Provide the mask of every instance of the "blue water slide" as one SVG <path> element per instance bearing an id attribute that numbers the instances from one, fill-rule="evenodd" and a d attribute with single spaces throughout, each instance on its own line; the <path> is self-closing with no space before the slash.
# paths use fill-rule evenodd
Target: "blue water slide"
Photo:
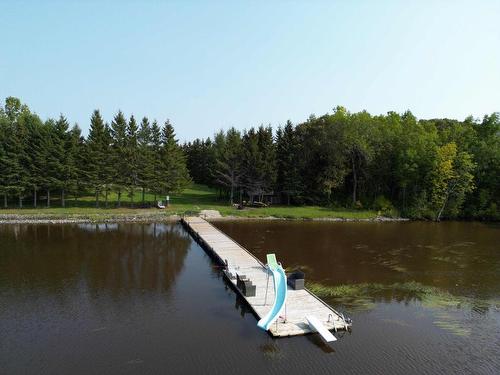
<path id="1" fill-rule="evenodd" d="M 270 311 L 259 321 L 257 326 L 267 331 L 273 322 L 275 322 L 278 317 L 285 306 L 287 295 L 287 280 L 286 275 L 282 267 L 279 265 L 269 267 L 269 264 L 268 266 L 271 271 L 274 282 L 275 299 L 274 303 Z"/>

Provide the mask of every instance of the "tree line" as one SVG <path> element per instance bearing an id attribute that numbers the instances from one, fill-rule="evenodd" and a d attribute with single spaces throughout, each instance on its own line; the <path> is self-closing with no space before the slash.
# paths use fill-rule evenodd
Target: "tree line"
<path id="1" fill-rule="evenodd" d="M 500 179 L 500 117 L 498 113 L 485 116 L 480 120 L 469 117 L 462 121 L 447 119 L 419 120 L 410 112 L 374 116 L 365 111 L 352 113 L 341 107 L 336 107 L 333 112 L 320 117 L 312 116 L 305 122 L 293 125 L 290 121 L 274 130 L 270 125 L 240 131 L 234 128 L 216 133 L 213 138 L 199 139 L 179 145 L 172 124 L 167 120 L 161 125 L 144 117 L 138 122 L 133 115 L 128 118 L 119 110 L 110 123 L 105 122 L 97 109 L 91 114 L 89 134 L 84 138 L 78 125 L 71 126 L 64 116 L 43 121 L 17 98 L 8 97 L 0 111 L 0 190 L 4 207 L 14 204 L 20 207 L 28 200 L 35 207 L 41 203 L 40 197 L 48 207 L 54 194 L 59 197 L 62 207 L 70 196 L 74 199 L 91 194 L 95 197 L 95 206 L 107 206 L 110 192 L 117 197 L 116 206 L 121 206 L 124 195 L 132 202 L 137 191 L 142 191 L 141 204 L 145 205 L 146 192 L 155 197 L 181 191 L 192 181 L 218 189 L 221 198 L 232 204 L 246 201 L 269 202 L 293 205 L 318 205 L 329 207 L 371 208 L 387 214 L 400 214 L 407 217 L 436 219 L 447 218 L 499 219 Z"/>
<path id="2" fill-rule="evenodd" d="M 156 120 L 151 123 L 146 116 L 139 123 L 133 115 L 127 120 L 121 110 L 116 114 L 110 124 L 106 123 L 97 109 L 93 112 L 90 121 L 90 129 L 87 138 L 83 137 L 78 125 L 71 126 L 62 114 L 58 119 L 42 120 L 17 98 L 8 97 L 0 111 L 0 193 L 3 197 L 3 206 L 7 207 L 13 199 L 17 200 L 17 206 L 22 207 L 25 199 L 31 199 L 34 207 L 38 206 L 40 193 L 44 194 L 46 206 L 50 206 L 51 196 L 55 193 L 59 194 L 62 207 L 66 206 L 66 197 L 71 196 L 76 199 L 91 192 L 95 197 L 95 206 L 108 206 L 108 194 L 113 191 L 118 197 L 116 205 L 120 207 L 124 194 L 133 202 L 135 191 L 142 190 L 142 202 L 144 206 L 146 191 L 156 196 L 180 191 L 190 183 L 190 179 L 184 154 L 175 137 L 174 128 L 168 120 L 161 127 Z"/>
<path id="3" fill-rule="evenodd" d="M 312 116 L 306 121 L 295 126 L 289 121 L 274 132 L 270 126 L 262 126 L 241 132 L 234 128 L 219 132 L 211 139 L 198 139 L 183 145 L 189 171 L 194 181 L 214 187 L 231 202 L 275 199 L 283 204 L 336 206 L 358 208 L 364 207 L 379 210 L 386 214 L 400 214 L 407 217 L 438 220 L 445 218 L 499 219 L 500 179 L 500 118 L 497 112 L 478 120 L 470 116 L 463 121 L 446 119 L 418 120 L 410 111 L 400 114 L 391 111 L 385 115 L 373 116 L 366 111 L 351 113 L 342 107 L 336 107 L 332 113 L 319 117 Z"/>

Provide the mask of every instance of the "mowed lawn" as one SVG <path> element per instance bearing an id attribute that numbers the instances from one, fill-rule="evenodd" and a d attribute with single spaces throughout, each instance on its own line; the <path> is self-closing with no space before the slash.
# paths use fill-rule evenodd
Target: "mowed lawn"
<path id="1" fill-rule="evenodd" d="M 95 208 L 95 196 L 80 197 L 76 202 L 72 196 L 66 198 L 66 207 L 62 209 L 60 198 L 53 195 L 50 208 L 46 208 L 46 200 L 40 198 L 37 208 L 33 208 L 32 203 L 29 199 L 24 200 L 24 208 L 15 208 L 16 201 L 9 202 L 9 208 L 0 210 L 0 214 L 33 215 L 40 215 L 58 217 L 86 217 L 138 215 L 170 215 L 197 214 L 202 210 L 217 210 L 224 216 L 232 216 L 258 218 L 263 217 L 271 217 L 297 219 L 328 218 L 357 219 L 368 219 L 377 217 L 376 211 L 362 210 L 354 210 L 313 206 L 273 206 L 262 208 L 247 208 L 240 210 L 230 206 L 226 200 L 219 199 L 216 191 L 205 186 L 195 184 L 178 194 L 170 195 L 170 206 L 162 211 L 155 207 L 154 195 L 145 193 L 145 200 L 150 207 L 142 209 L 142 192 L 139 190 L 135 192 L 133 199 L 126 193 L 122 193 L 121 207 L 117 209 L 117 192 L 109 192 L 107 208 L 105 206 L 104 195 L 100 196 L 100 206 Z M 165 201 L 165 197 L 156 197 L 160 200 Z"/>

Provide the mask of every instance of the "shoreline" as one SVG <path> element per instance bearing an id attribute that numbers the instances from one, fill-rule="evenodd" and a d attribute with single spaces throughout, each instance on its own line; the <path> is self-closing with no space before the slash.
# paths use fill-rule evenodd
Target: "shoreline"
<path id="1" fill-rule="evenodd" d="M 0 224 L 52 224 L 107 223 L 135 223 L 172 222 L 178 221 L 181 216 L 174 214 L 170 215 L 160 214 L 93 214 L 93 215 L 77 214 L 0 214 Z"/>
<path id="2" fill-rule="evenodd" d="M 228 215 L 230 216 L 212 217 L 205 217 L 202 215 L 195 215 L 202 217 L 207 220 L 211 222 L 224 221 L 303 221 L 326 222 L 404 222 L 411 221 L 411 219 L 398 217 L 399 218 L 394 218 L 379 216 L 372 218 L 345 218 L 337 217 L 339 218 L 331 217 L 307 218 L 295 217 L 297 218 L 287 217 L 276 217 L 272 216 L 262 217 L 251 217 Z"/>
<path id="3" fill-rule="evenodd" d="M 90 223 L 143 223 L 166 222 L 175 222 L 180 220 L 181 216 L 177 214 L 155 213 L 123 214 L 42 214 L 0 214 L 0 224 L 67 224 Z M 380 216 L 372 218 L 342 218 L 328 217 L 312 218 L 290 217 L 277 217 L 271 216 L 255 217 L 228 215 L 229 216 L 215 215 L 205 215 L 203 213 L 192 215 L 202 217 L 209 221 L 306 221 L 329 222 L 406 222 L 411 220 L 407 218 L 392 218 Z"/>

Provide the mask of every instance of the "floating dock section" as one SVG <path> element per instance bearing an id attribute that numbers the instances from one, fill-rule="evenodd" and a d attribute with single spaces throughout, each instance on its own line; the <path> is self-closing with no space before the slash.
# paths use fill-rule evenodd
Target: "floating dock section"
<path id="1" fill-rule="evenodd" d="M 227 277 L 232 286 L 245 300 L 254 313 L 259 319 L 266 315 L 272 307 L 274 299 L 274 291 L 272 277 L 268 284 L 268 271 L 263 263 L 262 263 L 248 251 L 222 232 L 205 220 L 199 217 L 185 217 L 180 220 L 190 233 L 197 241 L 216 261 L 232 270 L 249 278 L 256 287 L 256 292 L 254 297 L 244 296 L 238 288 L 236 279 Z M 288 286 L 286 307 L 281 316 L 276 323 L 271 325 L 269 332 L 275 337 L 283 337 L 307 334 L 316 331 L 308 322 L 306 316 L 314 316 L 327 330 L 347 330 L 351 324 L 339 313 L 307 289 L 295 290 Z M 266 287 L 267 289 L 267 301 L 266 298 Z"/>

